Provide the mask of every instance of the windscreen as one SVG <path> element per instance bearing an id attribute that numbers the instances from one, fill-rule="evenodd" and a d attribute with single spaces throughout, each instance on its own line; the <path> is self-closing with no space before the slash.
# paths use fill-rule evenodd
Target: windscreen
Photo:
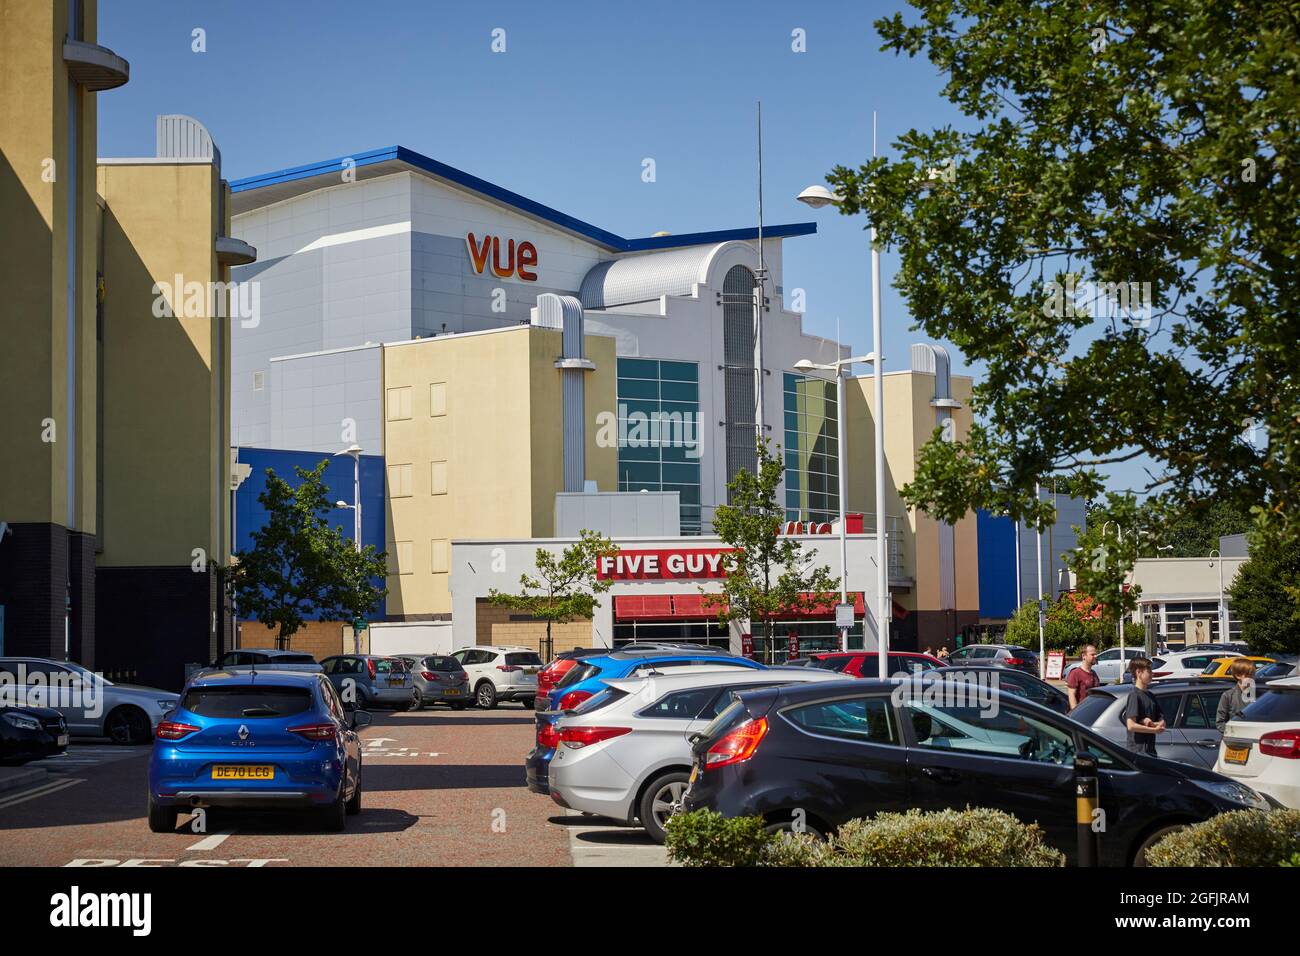
<path id="1" fill-rule="evenodd" d="M 290 716 L 311 709 L 312 695 L 309 689 L 302 687 L 240 687 L 196 687 L 186 691 L 181 703 L 183 709 L 200 716 L 217 718 L 270 719 Z"/>

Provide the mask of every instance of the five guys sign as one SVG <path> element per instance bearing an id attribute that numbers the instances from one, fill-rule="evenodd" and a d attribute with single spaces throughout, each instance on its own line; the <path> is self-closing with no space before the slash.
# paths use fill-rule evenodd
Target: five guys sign
<path id="1" fill-rule="evenodd" d="M 597 579 L 602 580 L 658 580 L 720 578 L 727 576 L 722 558 L 735 548 L 682 550 L 676 549 L 631 551 L 622 549 L 617 554 L 602 556 L 597 563 Z"/>

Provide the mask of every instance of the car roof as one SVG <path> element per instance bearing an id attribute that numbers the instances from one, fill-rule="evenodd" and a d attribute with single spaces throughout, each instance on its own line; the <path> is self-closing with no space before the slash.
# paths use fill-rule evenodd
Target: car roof
<path id="1" fill-rule="evenodd" d="M 758 683 L 763 684 L 788 682 L 809 683 L 822 683 L 845 680 L 842 676 L 829 671 L 801 668 L 776 668 L 756 669 L 711 665 L 675 667 L 668 671 L 648 673 L 636 672 L 626 677 L 604 679 L 603 684 L 619 687 L 628 687 L 653 684 L 657 692 L 683 688 L 724 686 L 734 683 Z"/>
<path id="2" fill-rule="evenodd" d="M 219 670 L 201 674 L 193 678 L 189 684 L 188 688 L 220 686 L 255 686 L 260 685 L 309 687 L 323 679 L 318 672 L 312 672 L 285 670 L 263 671 L 229 671 Z"/>
<path id="3" fill-rule="evenodd" d="M 240 647 L 230 649 L 225 653 L 238 653 L 242 652 L 253 653 L 260 653 L 272 655 L 283 655 L 287 654 L 300 655 L 309 655 L 308 651 L 262 647 Z"/>
<path id="4" fill-rule="evenodd" d="M 456 653 L 467 650 L 482 650 L 506 652 L 526 652 L 537 653 L 537 649 L 532 647 L 517 645 L 473 645 L 457 648 L 450 653 Z"/>
<path id="5" fill-rule="evenodd" d="M 1268 686 L 1270 691 L 1279 689 L 1286 690 L 1294 689 L 1300 691 L 1300 676 L 1288 677 L 1278 678 L 1269 682 Z"/>
<path id="6" fill-rule="evenodd" d="M 696 657 L 733 657 L 730 651 L 710 648 L 706 650 L 695 648 L 653 648 L 642 647 L 627 649 L 623 648 L 613 649 L 604 656 L 616 661 L 624 661 L 644 659 L 649 660 L 671 660 Z"/>

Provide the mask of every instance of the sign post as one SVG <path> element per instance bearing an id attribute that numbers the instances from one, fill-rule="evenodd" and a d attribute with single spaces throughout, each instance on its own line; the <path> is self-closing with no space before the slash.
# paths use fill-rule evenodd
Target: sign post
<path id="1" fill-rule="evenodd" d="M 1061 679 L 1064 668 L 1065 653 L 1062 651 L 1051 651 L 1047 653 L 1046 672 L 1046 679 L 1050 680 L 1055 679 Z"/>
<path id="2" fill-rule="evenodd" d="M 836 626 L 840 633 L 840 651 L 849 651 L 848 642 L 849 632 L 854 624 L 854 605 L 850 603 L 843 603 L 835 605 L 835 620 Z"/>

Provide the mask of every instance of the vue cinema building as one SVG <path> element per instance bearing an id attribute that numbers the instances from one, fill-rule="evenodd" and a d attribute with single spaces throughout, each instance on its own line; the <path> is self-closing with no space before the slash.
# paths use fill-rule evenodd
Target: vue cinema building
<path id="1" fill-rule="evenodd" d="M 610 534 L 628 555 L 656 550 L 679 574 L 619 579 L 594 621 L 562 625 L 556 647 L 658 636 L 690 637 L 740 647 L 742 628 L 718 629 L 698 593 L 710 584 L 698 553 L 718 549 L 711 521 L 738 469 L 754 467 L 756 426 L 782 450 L 787 517 L 836 575 L 839 546 L 828 546 L 843 492 L 847 511 L 862 516 L 874 501 L 872 392 L 869 377 L 847 380 L 848 488 L 839 489 L 835 385 L 793 371 L 799 359 L 825 363 L 850 354 L 847 347 L 805 332 L 801 315 L 785 308 L 782 243 L 815 233 L 813 223 L 766 226 L 762 242 L 767 277 L 757 323 L 758 231 L 753 228 L 629 240 L 405 148 L 391 147 L 248 178 L 232 184 L 233 230 L 260 253 L 258 263 L 235 270 L 235 279 L 258 283 L 259 320 L 235 327 L 232 355 L 232 433 L 241 461 L 257 468 L 278 456 L 308 452 L 315 461 L 355 444 L 383 461 L 384 490 L 363 494 L 363 512 L 385 516 L 362 540 L 389 552 L 385 621 L 371 627 L 372 648 L 386 650 L 379 633 L 414 627 L 419 646 L 538 642 L 539 626 L 486 604 L 488 588 L 514 589 L 538 546 L 560 549 L 584 527 Z M 916 451 L 948 418 L 957 437 L 969 428 L 970 379 L 951 375 L 942 349 L 914 345 L 912 367 L 885 376 L 886 488 L 894 646 L 942 644 L 979 618 L 974 516 L 950 527 L 904 508 L 897 490 L 912 478 Z M 850 521 L 848 583 L 858 609 L 857 640 L 874 608 L 874 516 Z M 831 606 L 779 629 L 777 654 L 795 629 L 805 648 L 832 645 L 836 637 Z M 246 534 L 251 503 L 241 490 L 239 529 Z M 353 489 L 335 484 L 330 495 L 351 502 Z"/>
<path id="2" fill-rule="evenodd" d="M 195 313 L 184 306 L 175 278 L 207 291 L 228 280 L 231 263 L 252 261 L 255 252 L 229 236 L 228 186 L 221 178 L 219 156 L 203 128 L 185 116 L 159 117 L 156 156 L 97 160 L 96 96 L 128 81 L 128 62 L 97 44 L 94 0 L 0 0 L 0 288 L 0 449 L 0 653 L 73 660 L 107 674 L 178 689 L 187 663 L 209 661 L 226 646 L 228 621 L 218 569 L 229 554 L 229 327 L 202 302 Z"/>

